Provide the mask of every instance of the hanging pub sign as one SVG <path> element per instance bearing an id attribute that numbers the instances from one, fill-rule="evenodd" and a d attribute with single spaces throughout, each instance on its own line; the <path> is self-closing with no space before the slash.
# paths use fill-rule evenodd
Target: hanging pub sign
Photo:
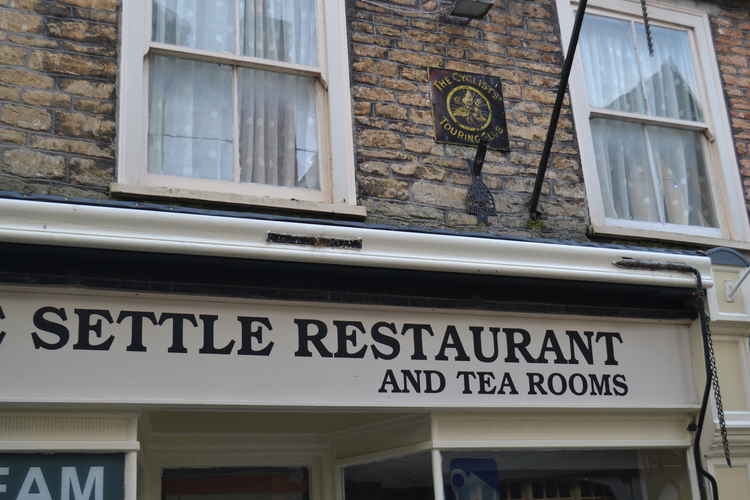
<path id="1" fill-rule="evenodd" d="M 500 78 L 484 75 L 431 68 L 430 77 L 436 142 L 442 143 L 475 146 L 482 142 L 486 143 L 488 148 L 501 151 L 509 151 L 509 142 L 506 125 L 505 113 Z"/>

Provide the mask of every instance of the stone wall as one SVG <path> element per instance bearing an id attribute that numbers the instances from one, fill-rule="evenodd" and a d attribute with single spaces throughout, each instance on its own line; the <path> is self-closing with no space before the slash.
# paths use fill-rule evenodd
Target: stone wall
<path id="1" fill-rule="evenodd" d="M 744 0 L 723 0 L 719 2 L 721 9 L 716 10 L 711 16 L 714 41 L 714 46 L 716 51 L 736 148 L 746 201 L 750 204 L 750 5 Z"/>
<path id="2" fill-rule="evenodd" d="M 360 201 L 369 211 L 367 222 L 479 232 L 510 236 L 587 239 L 584 188 L 570 108 L 565 104 L 539 208 L 544 215 L 540 224 L 529 224 L 527 208 L 552 107 L 562 58 L 554 0 L 498 1 L 487 19 L 467 23 L 444 16 L 448 0 L 347 0 L 358 186 Z M 106 199 L 115 173 L 115 122 L 119 0 L 0 0 L 0 191 Z M 464 201 L 471 179 L 469 169 L 475 151 L 471 148 L 434 143 L 428 69 L 432 67 L 484 73 L 501 78 L 511 141 L 510 153 L 488 152 L 483 176 L 494 196 L 500 215 L 485 226 L 466 213 Z M 744 0 L 715 0 L 710 8 L 713 30 L 746 193 L 750 202 L 750 10 Z M 181 203 L 201 207 L 205 203 Z"/>
<path id="3" fill-rule="evenodd" d="M 117 72 L 118 0 L 77 0 L 55 1 L 31 0 L 0 0 L 0 190 L 34 194 L 50 194 L 71 197 L 104 198 L 114 173 L 115 107 L 115 81 Z"/>
<path id="4" fill-rule="evenodd" d="M 432 0 L 396 0 L 384 1 L 352 0 L 349 10 L 358 182 L 361 203 L 367 206 L 372 221 L 522 236 L 543 236 L 585 239 L 586 215 L 583 183 L 570 109 L 565 103 L 540 205 L 544 217 L 541 225 L 529 225 L 528 205 L 555 97 L 562 58 L 554 0 L 497 2 L 486 19 L 467 23 L 441 15 L 449 3 Z M 466 214 L 464 199 L 471 180 L 469 169 L 476 149 L 433 142 L 433 121 L 427 70 L 430 66 L 492 75 L 501 78 L 511 143 L 511 153 L 488 152 L 483 178 L 494 195 L 499 216 L 490 220 L 490 226 L 479 225 L 476 216 Z"/>

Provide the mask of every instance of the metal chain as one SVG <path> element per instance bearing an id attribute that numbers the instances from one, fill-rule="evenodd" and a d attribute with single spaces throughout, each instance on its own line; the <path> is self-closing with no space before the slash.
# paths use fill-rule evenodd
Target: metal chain
<path id="1" fill-rule="evenodd" d="M 710 373 L 717 411 L 724 454 L 727 465 L 731 467 L 731 454 L 721 393 L 716 360 L 710 327 L 710 317 L 708 312 L 705 308 L 705 291 L 703 291 L 703 304 L 701 304 L 706 318 L 705 325 L 706 345 L 707 343 L 710 365 Z"/>
<path id="2" fill-rule="evenodd" d="M 654 57 L 654 49 L 653 40 L 649 18 L 647 9 L 646 0 L 641 0 L 641 4 L 643 15 L 643 19 L 647 41 L 650 56 Z"/>

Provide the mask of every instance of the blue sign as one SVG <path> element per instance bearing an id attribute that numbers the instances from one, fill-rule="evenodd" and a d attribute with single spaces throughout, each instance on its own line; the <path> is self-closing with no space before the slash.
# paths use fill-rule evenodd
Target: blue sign
<path id="1" fill-rule="evenodd" d="M 124 454 L 0 454 L 0 500 L 124 500 Z"/>

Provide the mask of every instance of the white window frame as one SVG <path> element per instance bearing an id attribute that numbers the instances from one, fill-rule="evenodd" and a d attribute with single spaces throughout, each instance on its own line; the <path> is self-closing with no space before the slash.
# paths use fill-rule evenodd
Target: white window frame
<path id="1" fill-rule="evenodd" d="M 724 102 L 724 96 L 707 13 L 702 11 L 649 0 L 649 17 L 653 24 L 689 31 L 697 77 L 705 113 L 706 163 L 718 228 L 617 219 L 606 217 L 596 162 L 590 119 L 599 115 L 589 104 L 582 61 L 576 56 L 572 69 L 569 88 L 588 200 L 591 229 L 593 233 L 614 236 L 644 238 L 750 249 L 750 229 L 730 124 Z M 643 18 L 640 3 L 636 0 L 589 0 L 586 14 L 635 19 Z M 571 36 L 577 4 L 577 0 L 556 0 L 561 28 L 563 50 L 566 51 Z M 695 129 L 694 124 L 659 118 L 659 122 Z M 625 113 L 608 110 L 607 114 L 627 117 Z"/>
<path id="2" fill-rule="evenodd" d="M 122 7 L 118 124 L 117 182 L 111 185 L 111 191 L 146 196 L 192 199 L 364 216 L 364 207 L 357 206 L 356 193 L 348 47 L 345 8 L 345 0 L 316 0 L 318 14 L 319 66 L 312 67 L 181 47 L 151 41 L 151 0 L 127 0 Z M 317 105 L 319 128 L 321 190 L 317 190 L 151 174 L 147 169 L 148 97 L 149 86 L 148 58 L 153 54 L 188 57 L 193 59 L 259 69 L 265 69 L 309 76 L 319 81 Z"/>

